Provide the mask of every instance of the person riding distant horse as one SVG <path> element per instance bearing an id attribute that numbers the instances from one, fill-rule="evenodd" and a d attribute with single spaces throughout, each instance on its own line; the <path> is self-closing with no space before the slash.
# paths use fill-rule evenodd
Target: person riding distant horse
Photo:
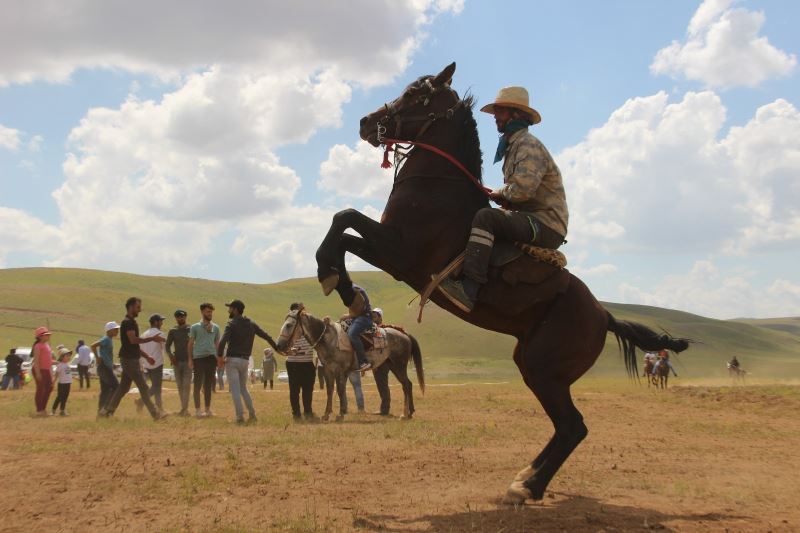
<path id="1" fill-rule="evenodd" d="M 557 249 L 562 245 L 567 232 L 568 212 L 565 192 L 559 168 L 543 144 L 528 131 L 528 127 L 541 121 L 540 113 L 530 107 L 528 92 L 522 87 L 507 87 L 500 90 L 494 102 L 483 107 L 481 111 L 494 115 L 498 132 L 502 134 L 494 159 L 495 164 L 503 159 L 504 185 L 491 193 L 491 199 L 505 208 L 501 209 L 488 207 L 478 210 L 473 219 L 471 233 L 466 248 L 462 280 L 445 279 L 440 286 L 444 294 L 465 313 L 473 309 L 481 286 L 487 282 L 487 273 L 493 246 L 496 239 L 514 242 L 528 243 L 542 248 Z"/>
<path id="2" fill-rule="evenodd" d="M 669 359 L 669 354 L 667 350 L 660 350 L 658 356 L 658 360 L 655 365 L 653 369 L 653 374 L 658 376 L 658 371 L 661 366 L 665 366 L 672 371 L 675 377 L 678 377 L 677 373 L 674 368 Z"/>
<path id="3" fill-rule="evenodd" d="M 740 370 L 740 364 L 736 356 L 734 356 L 728 364 L 730 369 Z"/>
<path id="4" fill-rule="evenodd" d="M 350 317 L 353 319 L 347 332 L 348 336 L 356 354 L 358 362 L 358 371 L 363 372 L 370 369 L 371 365 L 367 359 L 366 355 L 366 351 L 360 336 L 363 332 L 367 331 L 373 327 L 372 311 L 367 293 L 362 287 L 354 284 L 353 289 L 356 295 L 353 302 L 349 308 Z"/>

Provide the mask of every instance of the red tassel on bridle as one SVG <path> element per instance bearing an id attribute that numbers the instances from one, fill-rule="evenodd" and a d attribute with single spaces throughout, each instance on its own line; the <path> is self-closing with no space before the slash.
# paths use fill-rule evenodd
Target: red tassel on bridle
<path id="1" fill-rule="evenodd" d="M 392 164 L 389 159 L 389 153 L 394 151 L 392 147 L 393 143 L 388 141 L 385 145 L 384 157 L 382 162 L 381 167 L 385 169 L 391 168 Z"/>

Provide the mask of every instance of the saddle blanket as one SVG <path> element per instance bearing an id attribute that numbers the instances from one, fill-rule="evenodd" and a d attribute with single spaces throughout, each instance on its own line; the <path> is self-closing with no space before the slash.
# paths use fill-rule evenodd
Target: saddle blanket
<path id="1" fill-rule="evenodd" d="M 380 366 L 388 357 L 388 342 L 386 330 L 380 327 L 375 327 L 365 332 L 361 337 L 365 347 L 367 357 L 373 367 Z M 350 324 L 345 321 L 339 321 L 331 324 L 337 334 L 338 344 L 338 349 L 345 351 L 353 351 L 353 347 L 347 332 Z"/>

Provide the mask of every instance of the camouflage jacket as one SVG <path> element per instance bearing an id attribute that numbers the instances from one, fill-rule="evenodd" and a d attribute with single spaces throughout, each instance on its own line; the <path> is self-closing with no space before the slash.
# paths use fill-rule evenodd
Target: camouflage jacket
<path id="1" fill-rule="evenodd" d="M 568 221 L 568 211 L 564 187 L 559 169 L 544 145 L 525 128 L 511 135 L 503 163 L 504 184 L 498 191 L 511 205 L 510 210 L 533 213 L 539 221 L 561 235 L 566 237 Z"/>

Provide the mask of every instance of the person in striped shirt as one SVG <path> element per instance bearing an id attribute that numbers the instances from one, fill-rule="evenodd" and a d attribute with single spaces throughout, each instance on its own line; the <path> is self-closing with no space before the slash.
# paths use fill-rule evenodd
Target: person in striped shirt
<path id="1" fill-rule="evenodd" d="M 300 336 L 295 342 L 287 355 L 286 364 L 286 370 L 288 375 L 290 403 L 294 420 L 299 421 L 305 419 L 309 421 L 315 421 L 319 419 L 314 415 L 312 407 L 313 393 L 316 375 L 316 370 L 314 362 L 314 351 L 304 336 Z M 291 303 L 290 311 L 303 310 L 305 306 L 300 302 Z M 301 417 L 300 404 L 301 394 L 302 398 L 303 411 Z"/>

